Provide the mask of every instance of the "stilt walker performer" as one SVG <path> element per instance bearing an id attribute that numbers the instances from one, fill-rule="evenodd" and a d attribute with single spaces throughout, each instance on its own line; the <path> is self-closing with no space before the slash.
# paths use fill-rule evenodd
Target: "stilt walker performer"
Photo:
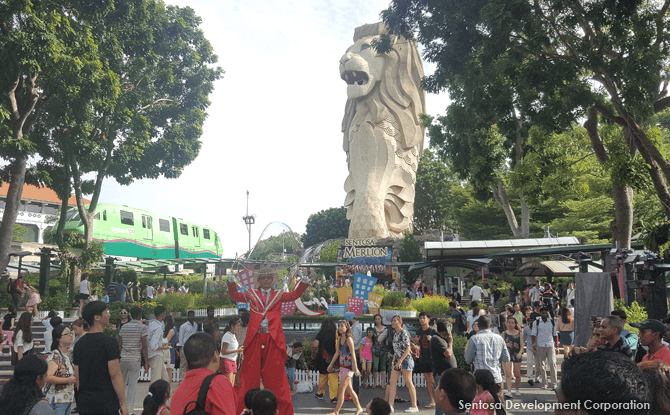
<path id="1" fill-rule="evenodd" d="M 303 276 L 299 284 L 294 291 L 288 292 L 286 283 L 278 290 L 273 288 L 278 284 L 278 275 L 273 269 L 262 269 L 253 273 L 257 288 L 248 290 L 242 294 L 238 290 L 238 280 L 232 276 L 228 283 L 228 289 L 231 299 L 237 302 L 245 302 L 249 303 L 250 319 L 244 346 L 244 358 L 240 372 L 240 391 L 237 410 L 239 414 L 245 409 L 244 402 L 244 396 L 249 389 L 259 386 L 262 378 L 264 388 L 272 390 L 276 396 L 279 415 L 294 415 L 290 389 L 285 371 L 284 364 L 287 357 L 287 351 L 281 318 L 281 303 L 286 302 L 292 302 L 301 297 L 309 285 L 309 277 Z"/>

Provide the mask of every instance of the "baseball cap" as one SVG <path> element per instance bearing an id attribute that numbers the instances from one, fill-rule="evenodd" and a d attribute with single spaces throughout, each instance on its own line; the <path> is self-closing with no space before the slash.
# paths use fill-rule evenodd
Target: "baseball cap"
<path id="1" fill-rule="evenodd" d="M 348 322 L 355 318 L 355 314 L 354 313 L 349 311 L 350 312 L 345 312 L 343 315 L 343 320 L 344 320 Z"/>
<path id="2" fill-rule="evenodd" d="M 630 326 L 640 329 L 649 329 L 655 332 L 659 332 L 662 337 L 666 332 L 667 330 L 665 325 L 660 321 L 656 319 L 649 319 L 639 323 L 631 323 Z"/>

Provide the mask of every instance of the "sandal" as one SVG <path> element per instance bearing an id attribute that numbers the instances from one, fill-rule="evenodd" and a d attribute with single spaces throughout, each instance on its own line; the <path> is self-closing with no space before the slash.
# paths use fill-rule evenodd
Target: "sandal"
<path id="1" fill-rule="evenodd" d="M 425 405 L 424 408 L 427 409 L 433 409 L 437 406 L 434 404 L 427 404 L 429 405 Z"/>

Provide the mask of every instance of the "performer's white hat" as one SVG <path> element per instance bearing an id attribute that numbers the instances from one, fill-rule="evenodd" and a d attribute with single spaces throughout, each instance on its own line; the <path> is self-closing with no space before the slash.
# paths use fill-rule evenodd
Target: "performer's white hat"
<path id="1" fill-rule="evenodd" d="M 260 287 L 260 276 L 263 275 L 268 275 L 272 276 L 273 279 L 272 286 L 273 287 L 277 285 L 279 281 L 279 277 L 277 273 L 274 269 L 270 268 L 262 268 L 258 270 L 254 270 L 254 280 L 256 284 L 257 287 Z"/>

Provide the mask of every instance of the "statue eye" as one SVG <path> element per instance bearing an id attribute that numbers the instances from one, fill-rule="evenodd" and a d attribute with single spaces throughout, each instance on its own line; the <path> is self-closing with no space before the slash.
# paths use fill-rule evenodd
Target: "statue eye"
<path id="1" fill-rule="evenodd" d="M 370 45 L 368 44 L 364 44 L 362 45 L 360 50 L 362 51 L 368 49 L 369 49 Z"/>

